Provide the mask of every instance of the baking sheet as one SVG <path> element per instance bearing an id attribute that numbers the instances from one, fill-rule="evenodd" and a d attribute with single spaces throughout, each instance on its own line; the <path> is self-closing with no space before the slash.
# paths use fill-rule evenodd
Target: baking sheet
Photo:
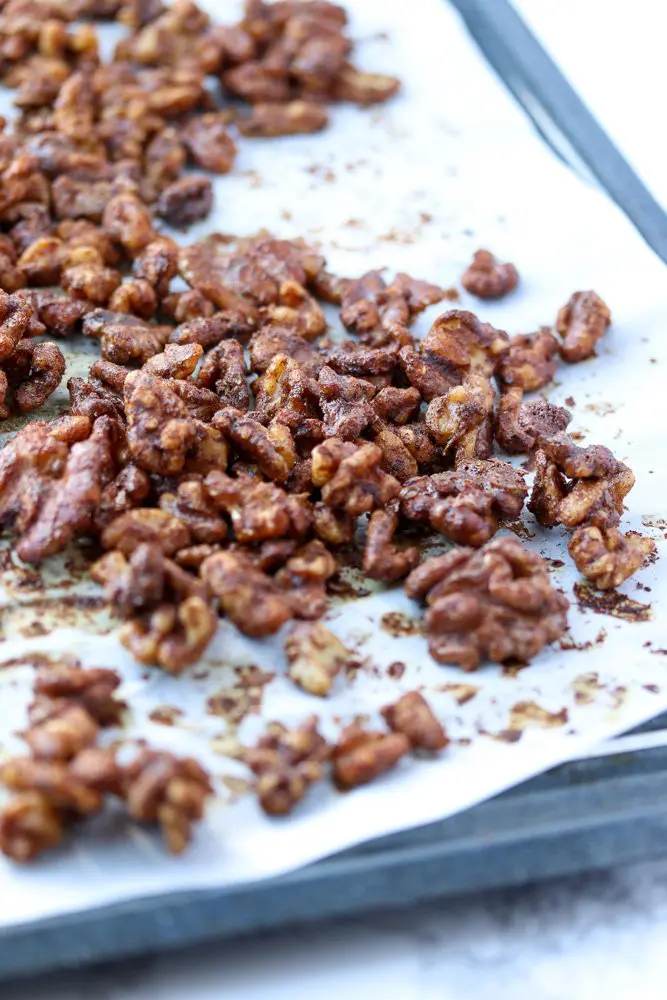
<path id="1" fill-rule="evenodd" d="M 6 554 L 0 596 L 0 679 L 3 701 L 0 740 L 4 754 L 22 749 L 17 737 L 30 686 L 31 669 L 11 662 L 33 653 L 73 652 L 85 663 L 122 669 L 131 712 L 129 731 L 166 748 L 200 757 L 219 779 L 219 794 L 188 855 L 177 860 L 165 857 L 156 836 L 126 824 L 115 811 L 93 822 L 68 846 L 26 871 L 0 861 L 1 927 L 131 898 L 201 886 L 228 885 L 278 874 L 369 838 L 446 817 L 667 708 L 666 572 L 660 560 L 621 588 L 633 599 L 651 607 L 652 621 L 631 622 L 572 606 L 571 637 L 515 676 L 491 666 L 471 675 L 432 663 L 417 627 L 418 609 L 399 591 L 376 591 L 361 599 L 332 606 L 329 625 L 366 660 L 353 677 L 340 680 L 333 699 L 315 700 L 284 680 L 280 637 L 252 643 L 223 623 L 204 663 L 177 680 L 137 667 L 119 645 L 108 617 L 79 573 L 75 553 L 55 561 L 47 572 L 9 568 Z M 454 13 L 438 0 L 418 0 L 409 6 L 349 0 L 363 64 L 399 74 L 407 83 L 399 100 L 371 111 L 339 108 L 331 129 L 321 136 L 242 144 L 235 175 L 217 180 L 217 215 L 198 229 L 250 234 L 262 225 L 286 237 L 301 234 L 321 243 L 333 270 L 351 275 L 382 264 L 446 284 L 454 283 L 474 250 L 483 244 L 520 267 L 522 290 L 498 305 L 463 299 L 463 304 L 514 334 L 550 321 L 575 288 L 593 287 L 610 303 L 615 321 L 594 362 L 560 370 L 548 397 L 559 403 L 573 397 L 574 427 L 592 441 L 608 444 L 638 475 L 625 524 L 662 541 L 667 524 L 666 477 L 658 448 L 667 422 L 661 370 L 667 359 L 661 340 L 667 305 L 663 267 L 604 196 L 578 182 L 542 146 L 467 39 Z M 270 718 L 296 723 L 315 710 L 329 734 L 358 714 L 366 714 L 420 685 L 456 742 L 438 761 L 409 760 L 368 788 L 345 795 L 319 786 L 288 820 L 267 820 L 244 790 L 248 774 L 223 753 L 230 723 L 207 709 L 207 702 L 249 697 L 257 710 L 241 722 L 240 737 L 250 741 Z M 522 534 L 541 553 L 565 564 L 554 571 L 555 583 L 571 594 L 574 581 L 560 532 L 541 532 L 526 512 Z M 244 668 L 253 663 L 277 675 L 259 694 L 239 695 Z M 169 728 L 148 718 L 158 706 L 178 707 L 182 713 Z M 237 4 L 214 4 L 219 18 L 233 18 Z M 386 667 L 398 661 L 407 666 L 399 680 Z M 89 363 L 76 345 L 73 370 Z M 422 332 L 438 311 L 436 307 L 419 325 Z M 81 607 L 80 594 L 92 595 L 88 607 Z"/>

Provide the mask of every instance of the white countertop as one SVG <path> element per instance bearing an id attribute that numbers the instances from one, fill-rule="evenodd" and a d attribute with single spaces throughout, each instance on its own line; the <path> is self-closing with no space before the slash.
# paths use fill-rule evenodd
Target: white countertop
<path id="1" fill-rule="evenodd" d="M 228 997 L 238 1000 L 318 1000 L 387 997 L 402 1000 L 566 1000 L 664 1000 L 666 989 L 667 859 L 610 872 L 452 902 L 443 902 L 252 940 L 202 948 L 179 955 L 134 961 L 123 966 L 70 974 L 0 988 L 1 1000 L 89 1000 L 218 1000 Z M 631 6 L 594 0 L 516 0 L 516 4 L 556 55 L 579 90 L 659 198 L 667 205 L 667 150 L 662 133 L 662 94 L 666 91 L 667 69 L 663 54 L 665 13 L 654 0 L 635 0 Z"/>

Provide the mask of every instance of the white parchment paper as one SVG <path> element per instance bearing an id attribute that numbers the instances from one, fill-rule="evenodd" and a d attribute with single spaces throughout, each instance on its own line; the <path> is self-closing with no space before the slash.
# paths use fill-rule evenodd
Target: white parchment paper
<path id="1" fill-rule="evenodd" d="M 229 885 L 276 875 L 366 839 L 445 817 L 561 761 L 667 708 L 667 564 L 660 560 L 621 588 L 631 597 L 652 607 L 652 621 L 632 623 L 571 606 L 571 640 L 545 652 L 515 677 L 489 665 L 472 676 L 434 664 L 413 624 L 419 609 L 398 590 L 375 589 L 365 599 L 335 603 L 328 617 L 331 627 L 367 660 L 326 702 L 312 698 L 285 681 L 281 637 L 252 643 L 223 622 L 204 663 L 176 680 L 136 666 L 117 641 L 111 621 L 94 608 L 84 617 L 66 601 L 85 586 L 59 559 L 50 570 L 47 601 L 29 572 L 5 571 L 0 578 L 0 684 L 2 692 L 1 752 L 21 752 L 18 738 L 32 677 L 29 667 L 6 664 L 31 652 L 74 652 L 85 664 L 117 667 L 125 678 L 123 693 L 131 703 L 130 732 L 165 748 L 199 757 L 220 781 L 219 793 L 188 854 L 177 860 L 166 857 L 155 835 L 127 825 L 115 812 L 92 823 L 64 848 L 25 870 L 0 860 L 0 927 L 132 898 L 198 887 Z M 547 395 L 557 403 L 572 399 L 573 428 L 612 448 L 638 475 L 625 525 L 653 536 L 662 550 L 667 521 L 667 476 L 661 450 L 667 425 L 664 330 L 667 319 L 667 284 L 663 267 L 605 196 L 582 185 L 544 148 L 469 41 L 456 16 L 442 0 L 413 0 L 411 4 L 348 0 L 363 65 L 399 74 L 406 81 L 402 95 L 388 106 L 375 110 L 337 109 L 331 129 L 320 136 L 242 144 L 235 175 L 216 181 L 217 214 L 197 230 L 251 233 L 263 226 L 287 237 L 301 235 L 320 242 L 335 272 L 352 275 L 382 265 L 446 284 L 455 283 L 473 250 L 485 245 L 520 267 L 522 289 L 500 304 L 485 305 L 463 296 L 463 306 L 515 334 L 550 322 L 575 288 L 595 288 L 611 306 L 615 320 L 595 360 L 572 368 L 563 365 Z M 228 722 L 206 712 L 207 698 L 239 687 L 239 668 L 252 663 L 275 673 L 256 714 L 245 717 L 239 735 L 250 741 L 270 718 L 296 723 L 315 711 L 330 734 L 358 714 L 370 715 L 405 691 L 421 686 L 455 741 L 436 761 L 409 760 L 370 787 L 343 795 L 326 786 L 316 788 L 288 820 L 268 820 L 251 797 L 240 794 L 248 772 L 222 753 Z M 575 580 L 561 532 L 542 532 L 526 512 L 523 518 L 531 547 L 564 564 L 554 570 L 554 582 L 571 595 Z M 166 704 L 183 711 L 171 728 L 149 720 L 151 711 Z M 408 634 L 397 637 L 388 632 L 386 614 L 403 614 Z M 221 19 L 232 19 L 238 5 L 210 1 L 206 6 Z M 497 738 L 509 727 L 521 731 L 516 743 Z M 397 661 L 407 666 L 396 680 L 386 668 Z M 86 365 L 73 347 L 72 368 Z M 420 323 L 426 329 L 437 308 Z M 516 709 L 525 702 L 540 709 Z"/>

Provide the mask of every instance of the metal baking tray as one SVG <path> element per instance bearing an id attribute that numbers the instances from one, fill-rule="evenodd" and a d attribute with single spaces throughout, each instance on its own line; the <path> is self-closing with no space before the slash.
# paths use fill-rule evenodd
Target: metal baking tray
<path id="1" fill-rule="evenodd" d="M 613 752 L 565 764 L 472 809 L 441 822 L 378 839 L 276 879 L 225 889 L 205 890 L 141 899 L 0 931 L 0 980 L 177 948 L 200 942 L 432 899 L 597 869 L 665 854 L 667 842 L 667 745 L 625 753 L 626 737 Z M 514 10 L 503 0 L 452 0 L 482 52 L 550 145 L 571 167 L 606 189 L 655 252 L 667 263 L 667 217 Z M 666 714 L 637 730 L 640 745 L 651 732 L 658 744 L 667 725 Z"/>

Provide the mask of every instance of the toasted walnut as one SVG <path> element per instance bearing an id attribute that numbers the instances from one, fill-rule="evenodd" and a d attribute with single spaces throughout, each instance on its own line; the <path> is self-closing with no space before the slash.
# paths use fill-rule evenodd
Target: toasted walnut
<path id="1" fill-rule="evenodd" d="M 567 304 L 559 311 L 556 323 L 556 329 L 563 339 L 560 351 L 564 360 L 570 363 L 577 363 L 594 355 L 597 342 L 602 338 L 611 322 L 611 311 L 594 291 L 574 292 Z"/>
<path id="2" fill-rule="evenodd" d="M 214 426 L 223 432 L 225 437 L 246 460 L 254 462 L 263 474 L 268 478 L 281 483 L 286 480 L 296 459 L 296 455 L 289 430 L 284 425 L 276 424 L 267 429 L 249 414 L 244 414 L 228 406 L 217 412 L 213 420 Z"/>
<path id="3" fill-rule="evenodd" d="M 261 638 L 274 633 L 287 621 L 293 617 L 293 609 L 285 592 L 266 574 L 253 567 L 251 562 L 241 554 L 222 551 L 205 560 L 201 567 L 201 575 L 210 590 L 219 600 L 221 609 L 241 632 L 254 638 Z"/>
<path id="4" fill-rule="evenodd" d="M 224 540 L 227 534 L 227 526 L 220 516 L 217 509 L 210 499 L 202 482 L 196 478 L 179 484 L 176 493 L 164 493 L 159 500 L 161 509 L 170 513 L 186 524 L 190 531 L 193 539 L 198 543 L 212 544 Z"/>
<path id="5" fill-rule="evenodd" d="M 228 119 L 224 113 L 212 112 L 197 116 L 187 120 L 179 132 L 191 156 L 196 164 L 204 169 L 214 173 L 223 174 L 231 171 L 236 155 L 236 146 L 227 129 Z"/>
<path id="6" fill-rule="evenodd" d="M 334 83 L 332 96 L 337 100 L 346 101 L 362 104 L 371 104 L 383 102 L 394 96 L 400 87 L 400 82 L 397 78 L 381 74 L 362 72 L 347 64 L 336 79 Z"/>
<path id="7" fill-rule="evenodd" d="M 325 363 L 324 357 L 299 333 L 295 332 L 293 328 L 273 324 L 261 328 L 253 335 L 248 346 L 252 370 L 260 374 L 266 372 L 277 355 L 282 355 L 291 359 L 310 377 L 316 377 Z"/>
<path id="8" fill-rule="evenodd" d="M 198 375 L 198 385 L 214 391 L 222 402 L 241 411 L 246 412 L 251 408 L 251 394 L 247 378 L 247 369 L 242 347 L 236 340 L 228 340 L 221 343 L 208 352 L 201 365 Z"/>
<path id="9" fill-rule="evenodd" d="M 103 804 L 100 793 L 75 776 L 67 762 L 52 760 L 34 760 L 28 757 L 16 757 L 7 761 L 0 769 L 0 780 L 9 790 L 21 793 L 36 793 L 42 795 L 54 809 L 68 812 L 80 816 L 91 815 L 98 812 Z"/>
<path id="10" fill-rule="evenodd" d="M 275 485 L 254 479 L 247 475 L 242 475 L 232 478 L 221 472 L 212 472 L 205 479 L 205 487 L 213 503 L 230 517 L 237 541 L 244 543 L 252 543 L 274 538 L 291 537 L 301 537 L 306 534 L 310 525 L 310 518 L 306 509 L 293 497 Z"/>
<path id="11" fill-rule="evenodd" d="M 394 432 L 404 444 L 417 463 L 421 472 L 430 471 L 438 461 L 439 453 L 424 423 L 411 423 L 405 426 L 394 426 Z"/>
<path id="12" fill-rule="evenodd" d="M 271 723 L 255 747 L 247 749 L 242 759 L 257 777 L 256 790 L 261 808 L 269 815 L 278 816 L 288 814 L 304 796 L 311 784 L 321 779 L 324 773 L 323 766 L 330 754 L 329 745 L 318 731 L 316 717 L 311 717 L 297 728 L 290 730 L 280 723 Z"/>
<path id="13" fill-rule="evenodd" d="M 190 531 L 184 522 L 166 511 L 152 508 L 142 508 L 125 512 L 113 520 L 104 530 L 101 537 L 102 546 L 106 549 L 117 549 L 126 555 L 131 554 L 137 546 L 146 543 L 157 545 L 165 555 L 169 556 L 191 543 Z"/>
<path id="14" fill-rule="evenodd" d="M 87 336 L 99 337 L 101 354 L 104 359 L 117 365 L 140 365 L 162 351 L 169 337 L 170 328 L 146 324 L 137 317 L 103 310 L 101 318 L 97 311 L 86 316 L 83 325 L 83 333 Z M 98 329 L 97 324 L 100 319 L 102 325 Z"/>
<path id="15" fill-rule="evenodd" d="M 337 375 L 330 367 L 326 366 L 321 369 L 318 377 L 321 393 L 321 405 L 327 436 L 347 440 L 357 439 L 372 420 L 374 414 L 370 402 L 375 393 L 374 387 L 364 380 L 348 376 Z"/>
<path id="16" fill-rule="evenodd" d="M 93 744 L 97 738 L 99 728 L 90 714 L 80 704 L 72 704 L 66 701 L 51 703 L 48 707 L 42 706 L 37 720 L 32 722 L 29 728 L 23 735 L 23 739 L 28 745 L 34 758 L 41 760 L 69 760 L 85 748 Z"/>
<path id="17" fill-rule="evenodd" d="M 206 602 L 199 596 L 189 596 L 176 605 L 164 604 L 125 624 L 120 631 L 119 636 L 121 642 L 139 662 L 159 666 L 167 672 L 178 675 L 187 666 L 200 660 L 217 627 L 217 619 Z"/>
<path id="18" fill-rule="evenodd" d="M 269 324 L 289 327 L 306 339 L 311 340 L 323 333 L 326 329 L 327 325 L 323 311 L 315 299 L 296 281 L 290 279 L 280 283 L 278 294 L 278 302 L 267 307 L 265 313 L 265 318 Z"/>
<path id="19" fill-rule="evenodd" d="M 574 531 L 568 547 L 570 553 L 579 571 L 599 589 L 606 590 L 616 587 L 640 568 L 656 553 L 656 547 L 653 541 L 634 532 L 629 532 L 624 535 L 615 527 L 600 528 L 594 525 L 582 525 Z"/>
<path id="20" fill-rule="evenodd" d="M 14 408 L 21 413 L 31 412 L 39 408 L 61 383 L 65 370 L 65 358 L 57 345 L 51 342 L 36 343 L 31 340 L 24 340 L 18 343 L 15 353 L 4 363 L 5 374 L 12 391 Z"/>
<path id="21" fill-rule="evenodd" d="M 150 283 L 143 279 L 137 279 L 124 282 L 117 287 L 108 300 L 109 309 L 121 313 L 131 314 L 147 320 L 154 316 L 158 307 L 158 302 L 155 291 Z"/>
<path id="22" fill-rule="evenodd" d="M 407 344 L 399 352 L 399 362 L 411 386 L 427 402 L 447 394 L 450 389 L 461 382 L 460 370 L 448 361 L 441 357 L 435 351 L 418 350 Z"/>
<path id="23" fill-rule="evenodd" d="M 315 532 L 327 545 L 334 546 L 346 545 L 352 542 L 354 538 L 356 523 L 356 517 L 341 510 L 334 510 L 318 501 L 313 507 L 314 528 Z"/>
<path id="24" fill-rule="evenodd" d="M 31 243 L 23 252 L 18 259 L 17 266 L 26 281 L 32 285 L 50 285 L 60 282 L 64 251 L 64 246 L 61 240 L 52 236 L 43 236 Z"/>
<path id="25" fill-rule="evenodd" d="M 12 797 L 0 812 L 0 849 L 6 856 L 19 863 L 25 863 L 33 860 L 44 851 L 57 846 L 64 836 L 64 820 L 62 814 L 49 800 L 46 796 L 37 791 L 25 791 Z"/>
<path id="26" fill-rule="evenodd" d="M 202 176 L 189 176 L 173 182 L 162 190 L 156 206 L 157 213 L 170 225 L 178 229 L 184 229 L 209 215 L 213 202 L 212 186 L 209 178 Z"/>
<path id="27" fill-rule="evenodd" d="M 510 339 L 509 349 L 502 359 L 498 369 L 498 377 L 504 385 L 517 387 L 526 392 L 534 391 L 544 387 L 553 379 L 556 369 L 554 358 L 558 351 L 558 342 L 548 328 L 542 328 L 535 333 L 515 336 Z"/>
<path id="28" fill-rule="evenodd" d="M 101 726 L 114 725 L 118 723 L 126 704 L 116 696 L 116 692 L 121 683 L 121 678 L 115 671 L 105 668 L 91 668 L 85 669 L 69 666 L 64 663 L 39 670 L 35 680 L 34 687 L 35 700 L 30 707 L 30 717 L 32 722 L 40 714 L 46 701 L 57 701 L 62 700 L 81 707 Z"/>
<path id="29" fill-rule="evenodd" d="M 400 759 L 410 750 L 410 740 L 401 732 L 383 733 L 365 731 L 359 724 L 352 724 L 344 729 L 332 752 L 332 765 L 334 782 L 342 789 L 351 789 L 370 782 L 396 765 Z"/>
<path id="30" fill-rule="evenodd" d="M 507 463 L 496 460 L 463 462 L 456 470 L 417 478 L 406 483 L 400 492 L 400 507 L 402 515 L 408 519 L 427 522 L 436 530 L 459 544 L 481 546 L 496 532 L 500 518 L 514 520 L 519 516 L 527 493 L 523 473 L 515 470 Z"/>
<path id="31" fill-rule="evenodd" d="M 44 325 L 48 333 L 55 336 L 64 338 L 70 336 L 78 327 L 82 319 L 91 309 L 91 305 L 83 300 L 75 299 L 60 293 L 52 293 L 46 290 L 36 293 L 36 306 L 40 320 Z"/>
<path id="32" fill-rule="evenodd" d="M 165 475 L 174 475 L 183 470 L 188 453 L 193 447 L 195 440 L 194 426 L 187 407 L 162 379 L 143 372 L 126 378 L 125 385 L 126 411 L 128 423 L 128 445 L 136 463 L 147 471 Z"/>
<path id="33" fill-rule="evenodd" d="M 139 280 L 148 282 L 158 297 L 162 298 L 167 295 L 172 278 L 176 276 L 178 269 L 178 247 L 168 238 L 159 238 L 148 244 L 134 259 L 132 269 L 134 276 Z"/>
<path id="34" fill-rule="evenodd" d="M 505 452 L 512 454 L 530 453 L 537 445 L 539 441 L 558 435 L 567 428 L 571 418 L 569 411 L 541 399 L 523 402 L 523 390 L 517 386 L 508 386 L 502 390 L 496 416 L 495 429 L 496 439 Z"/>
<path id="35" fill-rule="evenodd" d="M 228 309 L 186 320 L 172 330 L 169 338 L 172 343 L 195 343 L 200 344 L 206 349 L 214 346 L 224 339 L 233 338 L 242 342 L 248 339 L 256 325 L 254 317 L 236 309 Z"/>
<path id="36" fill-rule="evenodd" d="M 153 229 L 149 211 L 137 196 L 128 192 L 123 192 L 113 196 L 109 201 L 104 209 L 102 221 L 104 230 L 115 241 L 119 243 L 130 257 L 134 257 L 142 251 L 157 237 Z"/>
<path id="37" fill-rule="evenodd" d="M 496 372 L 508 349 L 509 339 L 506 333 L 480 321 L 473 313 L 460 310 L 452 310 L 438 317 L 427 334 L 422 344 L 424 352 L 430 352 L 455 369 L 462 375 L 469 371 L 488 376 Z"/>
<path id="38" fill-rule="evenodd" d="M 177 292 L 169 294 L 161 301 L 161 311 L 170 319 L 177 323 L 182 324 L 190 320 L 211 317 L 215 310 L 214 304 L 199 291 L 195 289 L 191 289 L 185 292 Z M 176 256 L 176 272 L 177 268 L 177 254 Z"/>
<path id="39" fill-rule="evenodd" d="M 149 359 L 143 366 L 144 371 L 162 378 L 185 379 L 194 372 L 203 355 L 203 348 L 197 344 L 167 344 L 162 352 Z"/>
<path id="40" fill-rule="evenodd" d="M 17 553 L 25 562 L 40 562 L 46 557 L 62 550 L 77 535 L 90 531 L 95 511 L 100 500 L 103 487 L 110 481 L 114 474 L 114 464 L 112 454 L 112 422 L 103 416 L 96 421 L 89 438 L 72 445 L 61 475 L 42 496 L 39 512 L 18 542 Z"/>
<path id="41" fill-rule="evenodd" d="M 443 447 L 445 451 L 454 450 L 457 462 L 464 458 L 489 458 L 492 452 L 493 436 L 493 410 L 495 395 L 489 379 L 473 372 L 466 377 L 461 385 L 453 387 L 447 394 L 431 401 L 425 416 L 425 423 L 435 441 Z"/>
<path id="42" fill-rule="evenodd" d="M 128 463 L 115 478 L 103 488 L 99 504 L 94 516 L 94 525 L 97 530 L 102 530 L 117 517 L 139 506 L 147 497 L 150 491 L 150 480 L 147 474 L 132 462 Z"/>
<path id="43" fill-rule="evenodd" d="M 356 445 L 334 438 L 313 449 L 312 482 L 321 489 L 323 502 L 328 506 L 341 509 L 356 516 L 383 507 L 400 492 L 400 483 L 381 469 L 382 451 L 373 444 Z"/>
<path id="44" fill-rule="evenodd" d="M 339 639 L 319 621 L 315 623 L 298 623 L 293 625 L 285 640 L 285 651 L 288 663 L 288 676 L 301 688 L 314 695 L 325 696 L 332 688 L 335 677 L 351 659 L 351 653 Z"/>
<path id="45" fill-rule="evenodd" d="M 384 470 L 395 477 L 401 483 L 419 474 L 419 465 L 405 444 L 395 431 L 389 427 L 384 427 L 374 436 L 374 444 L 381 449 L 383 454 L 382 465 Z"/>
<path id="46" fill-rule="evenodd" d="M 282 354 L 276 356 L 262 376 L 253 386 L 256 397 L 256 411 L 258 418 L 267 423 L 279 415 L 286 423 L 290 414 L 296 422 L 317 420 L 320 413 L 321 388 L 318 382 L 306 374 L 298 363 Z M 291 421 L 288 425 L 294 432 L 296 428 Z"/>
<path id="47" fill-rule="evenodd" d="M 418 390 L 414 388 L 398 388 L 391 385 L 380 390 L 374 398 L 372 402 L 373 409 L 378 417 L 383 420 L 395 424 L 403 425 L 409 422 L 414 416 L 421 402 L 421 396 Z"/>
<path id="48" fill-rule="evenodd" d="M 486 250 L 479 250 L 474 253 L 472 262 L 462 275 L 461 282 L 466 290 L 477 297 L 483 299 L 496 299 L 504 297 L 518 285 L 519 277 L 516 267 L 510 263 L 499 263 L 493 254 Z"/>
<path id="49" fill-rule="evenodd" d="M 552 527 L 560 522 L 560 505 L 567 493 L 567 481 L 554 462 L 550 461 L 542 451 L 537 451 L 535 458 L 535 475 L 533 487 L 527 506 L 540 524 L 546 527 Z"/>
<path id="50" fill-rule="evenodd" d="M 393 542 L 399 519 L 397 513 L 388 507 L 388 509 L 372 512 L 368 525 L 363 560 L 363 569 L 366 576 L 387 583 L 392 583 L 408 575 L 418 564 L 420 557 L 419 550 L 413 547 L 399 548 Z"/>
<path id="51" fill-rule="evenodd" d="M 545 646 L 561 636 L 566 626 L 567 599 L 550 585 L 547 566 L 541 558 L 525 549 L 517 539 L 503 538 L 491 541 L 478 551 L 459 549 L 427 561 L 412 573 L 406 583 L 406 592 L 413 597 L 425 596 L 429 607 L 425 620 L 431 654 L 438 662 L 457 664 L 465 670 L 475 670 L 485 658 L 499 663 L 510 659 L 528 663 Z"/>
<path id="52" fill-rule="evenodd" d="M 131 815 L 142 822 L 156 823 L 160 826 L 169 851 L 174 854 L 182 853 L 192 839 L 192 825 L 204 817 L 206 801 L 213 793 L 210 777 L 200 764 L 191 758 L 179 758 L 165 751 L 146 750 L 141 751 L 132 763 L 122 769 L 123 795 Z"/>
<path id="53" fill-rule="evenodd" d="M 13 353 L 21 340 L 27 333 L 31 317 L 31 309 L 28 302 L 16 295 L 8 295 L 5 291 L 0 291 L 0 361 L 5 360 Z"/>
<path id="54" fill-rule="evenodd" d="M 246 137 L 258 138 L 315 133 L 325 128 L 328 123 L 329 117 L 322 105 L 301 100 L 297 100 L 281 104 L 273 103 L 256 103 L 249 114 L 240 118 L 237 124 L 240 132 Z"/>
<path id="55" fill-rule="evenodd" d="M 411 691 L 402 696 L 397 702 L 382 709 L 381 714 L 392 731 L 401 733 L 407 737 L 412 747 L 432 751 L 442 750 L 450 743 L 443 727 L 422 695 L 417 691 Z"/>

